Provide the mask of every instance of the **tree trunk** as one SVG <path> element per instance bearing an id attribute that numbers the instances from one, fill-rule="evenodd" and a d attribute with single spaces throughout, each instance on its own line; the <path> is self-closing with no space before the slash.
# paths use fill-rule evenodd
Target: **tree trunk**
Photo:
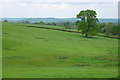
<path id="1" fill-rule="evenodd" d="M 88 34 L 85 34 L 85 37 L 88 37 Z"/>

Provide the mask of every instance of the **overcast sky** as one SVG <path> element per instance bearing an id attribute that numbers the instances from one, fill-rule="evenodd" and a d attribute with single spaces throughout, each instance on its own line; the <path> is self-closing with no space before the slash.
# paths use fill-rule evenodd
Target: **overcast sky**
<path id="1" fill-rule="evenodd" d="M 7 17 L 11 18 L 24 17 L 40 18 L 47 17 L 65 18 L 71 18 L 76 17 L 76 13 L 77 14 L 82 10 L 91 9 L 96 11 L 97 13 L 97 17 L 100 18 L 117 18 L 118 16 L 118 0 L 0 0 L 0 17 L 4 17 L 8 18 Z"/>

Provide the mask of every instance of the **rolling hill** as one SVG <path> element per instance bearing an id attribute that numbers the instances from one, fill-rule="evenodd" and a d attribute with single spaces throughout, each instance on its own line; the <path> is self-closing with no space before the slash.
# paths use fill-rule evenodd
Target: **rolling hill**
<path id="1" fill-rule="evenodd" d="M 3 78 L 113 78 L 118 77 L 118 39 L 114 39 L 96 36 L 93 37 L 95 38 L 89 38 L 81 37 L 83 36 L 79 33 L 75 33 L 59 31 L 46 29 L 39 28 L 35 28 L 27 27 L 28 26 L 33 26 L 34 24 L 13 23 L 11 22 L 4 22 L 2 23 L 3 27 L 3 33 L 2 31 L 3 37 L 3 57 L 2 55 L 3 61 Z M 52 27 L 56 27 L 58 26 L 54 26 Z M 47 26 L 50 27 L 52 26 Z"/>

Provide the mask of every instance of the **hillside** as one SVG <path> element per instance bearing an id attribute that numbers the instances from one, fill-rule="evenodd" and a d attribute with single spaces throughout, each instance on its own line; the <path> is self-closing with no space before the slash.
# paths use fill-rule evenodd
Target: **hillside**
<path id="1" fill-rule="evenodd" d="M 26 77 L 37 78 L 35 77 L 41 78 L 45 77 L 46 78 L 93 78 L 113 78 L 118 76 L 118 65 L 117 67 L 118 61 L 118 39 L 114 39 L 96 36 L 93 37 L 95 38 L 86 38 L 82 37 L 82 35 L 77 33 L 65 32 L 53 30 L 35 28 L 27 27 L 28 26 L 34 26 L 34 24 L 13 23 L 9 22 L 3 22 L 3 77 L 6 78 L 28 78 Z M 58 27 L 56 26 L 51 26 L 54 27 Z"/>

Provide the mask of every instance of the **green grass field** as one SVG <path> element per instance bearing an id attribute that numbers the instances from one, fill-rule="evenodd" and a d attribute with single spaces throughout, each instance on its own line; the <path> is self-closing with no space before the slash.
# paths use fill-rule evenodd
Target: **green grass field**
<path id="1" fill-rule="evenodd" d="M 61 31 L 47 29 L 26 27 L 29 26 L 35 25 L 33 24 L 13 23 L 8 22 L 4 23 L 3 21 L 3 57 L 2 55 L 3 61 L 3 78 L 114 78 L 118 76 L 118 65 L 117 67 L 118 61 L 118 39 L 114 39 L 96 36 L 93 37 L 95 38 L 88 38 L 82 37 L 82 35 L 78 33 L 65 32 Z M 58 27 L 56 26 L 47 26 L 50 27 Z M 37 25 L 40 26 L 44 26 L 42 25 Z"/>
<path id="2" fill-rule="evenodd" d="M 0 21 L 0 65 L 1 63 L 0 68 L 0 80 L 2 77 L 2 23 Z"/>

